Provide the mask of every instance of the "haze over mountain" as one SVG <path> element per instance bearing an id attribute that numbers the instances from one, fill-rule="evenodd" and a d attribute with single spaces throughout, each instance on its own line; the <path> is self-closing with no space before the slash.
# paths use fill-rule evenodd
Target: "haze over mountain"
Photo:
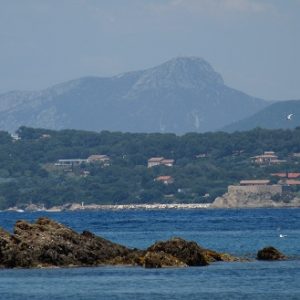
<path id="1" fill-rule="evenodd" d="M 203 59 L 195 57 L 179 57 L 166 62 L 158 66 L 145 70 L 126 73 L 111 77 L 86 77 L 56 85 L 41 91 L 15 91 L 0 95 L 0 130 L 14 131 L 22 125 L 41 128 L 58 129 L 71 128 L 98 131 L 104 130 L 138 132 L 172 132 L 176 133 L 213 131 L 248 117 L 266 107 L 270 102 L 253 97 L 225 85 L 221 76 Z"/>
<path id="2" fill-rule="evenodd" d="M 240 121 L 235 122 L 224 127 L 221 129 L 228 132 L 239 131 L 244 131 L 252 129 L 258 127 L 269 129 L 288 129 L 288 128 L 292 129 L 300 126 L 300 100 L 291 100 L 287 101 L 281 101 L 274 103 L 270 105 L 253 115 Z M 289 120 L 287 117 L 289 114 L 293 114 Z"/>

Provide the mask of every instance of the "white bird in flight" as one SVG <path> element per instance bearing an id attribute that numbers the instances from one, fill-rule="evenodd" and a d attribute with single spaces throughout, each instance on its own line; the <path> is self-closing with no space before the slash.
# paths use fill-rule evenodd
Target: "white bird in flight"
<path id="1" fill-rule="evenodd" d="M 279 237 L 282 238 L 286 237 L 288 235 L 280 234 L 279 233 Z"/>
<path id="2" fill-rule="evenodd" d="M 293 115 L 295 114 L 292 113 L 290 114 L 288 114 L 287 117 L 288 120 L 291 120 Z"/>

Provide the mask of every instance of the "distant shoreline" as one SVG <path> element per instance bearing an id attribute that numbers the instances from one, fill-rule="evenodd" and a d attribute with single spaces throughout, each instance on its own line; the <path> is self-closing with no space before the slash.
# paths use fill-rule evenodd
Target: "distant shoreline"
<path id="1" fill-rule="evenodd" d="M 209 203 L 190 203 L 184 204 L 186 203 L 176 204 L 164 204 L 160 203 L 154 204 L 131 204 L 109 205 L 105 205 L 91 204 L 83 205 L 74 203 L 69 205 L 57 206 L 47 209 L 42 208 L 35 205 L 30 205 L 24 209 L 21 209 L 17 207 L 12 207 L 2 211 L 25 212 L 52 212 L 75 211 L 85 211 L 108 210 L 152 210 L 173 209 L 207 209 L 212 205 Z"/>
<path id="2" fill-rule="evenodd" d="M 147 204 L 127 204 L 111 205 L 85 204 L 71 203 L 60 206 L 55 206 L 47 209 L 33 204 L 29 205 L 23 209 L 18 207 L 13 207 L 0 211 L 1 212 L 17 212 L 21 213 L 28 212 L 47 212 L 52 213 L 59 212 L 92 211 L 105 211 L 112 210 L 110 211 L 133 210 L 173 210 L 208 209 L 244 209 L 267 208 L 299 208 L 300 206 L 298 203 L 289 204 L 281 203 L 276 205 L 272 202 L 273 203 L 265 203 L 263 202 L 259 204 L 254 202 L 252 205 L 247 204 L 234 206 L 222 205 L 216 205 L 213 203 L 191 203 L 165 204 L 161 203 Z"/>

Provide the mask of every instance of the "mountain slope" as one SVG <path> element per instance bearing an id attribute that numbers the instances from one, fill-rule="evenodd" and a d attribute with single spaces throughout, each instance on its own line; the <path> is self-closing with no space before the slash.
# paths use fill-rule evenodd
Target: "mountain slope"
<path id="1" fill-rule="evenodd" d="M 283 101 L 274 103 L 255 114 L 245 119 L 228 125 L 221 129 L 228 132 L 240 131 L 244 131 L 259 127 L 267 129 L 277 129 L 281 128 L 286 129 L 290 128 L 291 129 L 300 126 L 300 100 L 291 100 L 287 101 Z M 290 120 L 287 117 L 288 115 L 294 113 Z"/>
<path id="2" fill-rule="evenodd" d="M 156 67 L 140 71 L 126 73 L 108 78 L 88 77 L 75 80 L 60 84 L 39 92 L 11 92 L 0 96 L 0 129 L 4 130 L 13 131 L 22 125 L 55 129 L 72 128 L 98 131 L 103 130 L 138 132 L 166 132 L 183 133 L 193 131 L 200 132 L 216 130 L 226 125 L 249 116 L 267 106 L 268 102 L 257 98 L 251 97 L 241 92 L 228 87 L 224 83 L 222 77 L 203 59 L 192 57 L 182 57 L 173 59 Z"/>

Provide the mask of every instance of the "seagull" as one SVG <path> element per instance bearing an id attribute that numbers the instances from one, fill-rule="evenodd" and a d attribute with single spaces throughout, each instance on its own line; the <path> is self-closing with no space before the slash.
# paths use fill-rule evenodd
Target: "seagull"
<path id="1" fill-rule="evenodd" d="M 292 113 L 290 114 L 288 114 L 287 117 L 288 120 L 291 120 L 293 115 L 295 114 Z"/>
<path id="2" fill-rule="evenodd" d="M 279 233 L 279 237 L 282 238 L 286 237 L 288 235 L 280 234 Z"/>

